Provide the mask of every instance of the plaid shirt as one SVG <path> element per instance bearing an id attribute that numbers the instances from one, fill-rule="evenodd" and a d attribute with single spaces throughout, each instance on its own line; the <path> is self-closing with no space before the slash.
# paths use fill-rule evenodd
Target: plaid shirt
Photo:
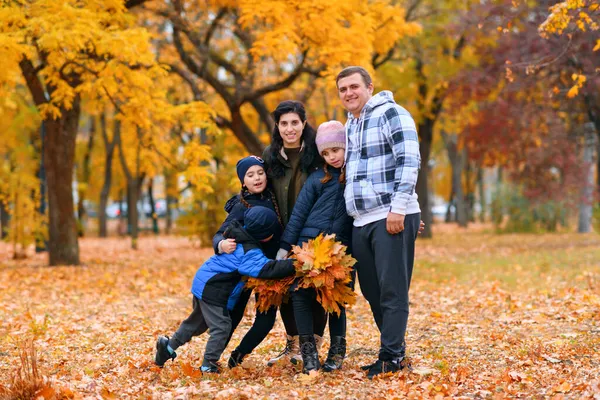
<path id="1" fill-rule="evenodd" d="M 395 103 L 391 91 L 383 91 L 372 97 L 364 107 L 358 119 L 350 113 L 346 126 L 346 185 L 344 195 L 348 214 L 355 219 L 354 226 L 361 226 L 387 217 L 388 211 L 405 215 L 420 212 L 415 189 L 421 161 L 418 138 L 415 123 L 408 111 Z"/>

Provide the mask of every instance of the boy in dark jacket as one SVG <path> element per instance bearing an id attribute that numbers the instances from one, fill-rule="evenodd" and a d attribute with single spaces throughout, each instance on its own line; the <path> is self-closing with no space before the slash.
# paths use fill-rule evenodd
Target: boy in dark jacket
<path id="1" fill-rule="evenodd" d="M 162 367 L 165 362 L 176 357 L 175 349 L 190 341 L 193 336 L 198 336 L 208 330 L 210 337 L 207 342 L 201 371 L 219 373 L 218 361 L 226 346 L 231 328 L 231 320 L 230 313 L 237 301 L 243 288 L 242 275 L 265 279 L 275 279 L 293 275 L 295 271 L 291 260 L 281 261 L 273 261 L 266 257 L 261 250 L 260 242 L 268 242 L 279 227 L 278 218 L 274 211 L 264 207 L 256 206 L 245 211 L 243 228 L 237 221 L 233 221 L 225 233 L 225 238 L 234 238 L 237 245 L 233 253 L 212 256 L 196 271 L 191 290 L 193 297 L 193 311 L 170 339 L 164 336 L 159 337 L 156 346 L 155 364 Z"/>

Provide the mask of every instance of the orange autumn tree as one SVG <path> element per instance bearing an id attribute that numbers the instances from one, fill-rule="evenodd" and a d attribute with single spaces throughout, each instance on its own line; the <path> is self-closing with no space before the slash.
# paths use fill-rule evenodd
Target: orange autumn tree
<path id="1" fill-rule="evenodd" d="M 600 50 L 600 39 L 596 33 L 600 28 L 598 21 L 600 17 L 600 1 L 594 0 L 565 0 L 550 7 L 550 13 L 546 19 L 539 27 L 539 32 L 544 38 L 548 38 L 552 35 L 567 35 L 571 40 L 573 33 L 585 34 L 594 45 L 592 51 L 596 51 Z M 567 97 L 571 98 L 576 96 L 587 80 L 586 74 L 581 73 L 575 73 L 571 75 L 572 82 L 572 86 L 567 93 Z"/>
<path id="2" fill-rule="evenodd" d="M 2 215 L 2 237 L 12 244 L 14 259 L 25 258 L 27 249 L 31 244 L 43 242 L 46 235 L 45 218 L 39 211 L 41 192 L 40 181 L 38 174 L 40 165 L 39 152 L 40 139 L 36 139 L 39 135 L 39 116 L 24 98 L 25 89 L 21 88 L 14 92 L 0 97 L 0 131 L 2 135 L 0 142 L 0 207 Z"/>
<path id="3" fill-rule="evenodd" d="M 73 163 L 82 99 L 100 102 L 109 102 L 119 107 L 122 120 L 136 126 L 132 131 L 149 135 L 153 128 L 177 123 L 177 118 L 190 115 L 187 109 L 172 109 L 169 103 L 158 98 L 162 91 L 157 89 L 156 82 L 166 75 L 166 69 L 156 62 L 149 32 L 135 24 L 136 20 L 128 13 L 128 8 L 141 4 L 142 0 L 14 0 L 3 0 L 0 12 L 0 55 L 3 61 L 0 83 L 25 84 L 28 88 L 32 99 L 44 122 L 46 133 L 44 156 L 48 187 L 49 223 L 49 264 L 79 264 L 79 249 L 77 240 L 72 189 Z"/>
<path id="4" fill-rule="evenodd" d="M 48 245 L 50 265 L 79 263 L 79 249 L 77 240 L 72 189 L 73 161 L 82 97 L 101 89 L 95 84 L 99 74 L 106 75 L 122 73 L 152 62 L 153 56 L 148 45 L 149 37 L 145 31 L 132 25 L 123 1 L 113 0 L 104 1 L 20 0 L 3 0 L 0 12 L 0 56 L 3 60 L 0 83 L 15 82 L 27 85 L 32 101 L 42 116 L 46 131 L 44 147 L 44 165 L 47 175 L 49 215 L 49 238 Z"/>
<path id="5" fill-rule="evenodd" d="M 259 138 L 260 133 L 272 131 L 273 121 L 270 113 L 274 106 L 271 96 L 296 84 L 305 85 L 324 76 L 331 77 L 342 65 L 355 64 L 370 66 L 374 59 L 383 59 L 398 40 L 418 32 L 418 24 L 405 22 L 405 10 L 393 0 L 367 1 L 353 0 L 344 2 L 316 0 L 264 1 L 244 0 L 240 1 L 222 0 L 203 1 L 195 0 L 175 0 L 170 2 L 150 1 L 144 4 L 144 12 L 139 12 L 140 20 L 162 38 L 158 43 L 159 60 L 171 66 L 173 72 L 179 74 L 197 99 L 201 98 L 213 106 L 217 112 L 216 121 L 220 127 L 229 129 L 250 153 L 261 154 L 264 144 Z"/>

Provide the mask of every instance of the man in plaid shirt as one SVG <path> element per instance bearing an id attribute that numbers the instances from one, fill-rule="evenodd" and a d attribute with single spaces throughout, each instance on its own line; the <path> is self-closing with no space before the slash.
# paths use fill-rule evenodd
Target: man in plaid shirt
<path id="1" fill-rule="evenodd" d="M 354 218 L 352 252 L 357 261 L 357 270 L 361 289 L 370 306 L 381 335 L 381 342 L 378 360 L 365 368 L 370 378 L 382 373 L 399 371 L 409 364 L 405 359 L 405 336 L 409 312 L 409 288 L 413 269 L 415 242 L 419 228 L 420 210 L 415 189 L 420 163 L 419 143 L 414 121 L 408 111 L 395 103 L 391 92 L 385 90 L 373 96 L 373 83 L 367 71 L 361 67 L 348 67 L 339 73 L 336 80 L 339 97 L 349 113 L 346 125 L 346 183 L 344 195 L 348 214 Z"/>

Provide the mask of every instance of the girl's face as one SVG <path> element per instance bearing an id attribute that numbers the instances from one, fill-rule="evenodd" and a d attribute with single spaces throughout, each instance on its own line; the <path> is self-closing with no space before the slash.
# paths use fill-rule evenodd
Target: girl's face
<path id="1" fill-rule="evenodd" d="M 297 113 L 291 113 L 283 114 L 280 118 L 278 124 L 279 133 L 283 140 L 284 148 L 296 148 L 300 147 L 301 140 L 304 127 L 306 122 L 302 121 Z"/>
<path id="2" fill-rule="evenodd" d="M 255 194 L 262 193 L 266 189 L 267 177 L 265 171 L 263 167 L 258 165 L 254 165 L 248 169 L 244 177 L 244 184 L 250 193 Z"/>
<path id="3" fill-rule="evenodd" d="M 345 158 L 345 149 L 338 147 L 333 147 L 335 148 L 330 148 L 323 150 L 321 154 L 326 163 L 331 166 L 335 168 L 340 168 L 343 166 Z"/>

